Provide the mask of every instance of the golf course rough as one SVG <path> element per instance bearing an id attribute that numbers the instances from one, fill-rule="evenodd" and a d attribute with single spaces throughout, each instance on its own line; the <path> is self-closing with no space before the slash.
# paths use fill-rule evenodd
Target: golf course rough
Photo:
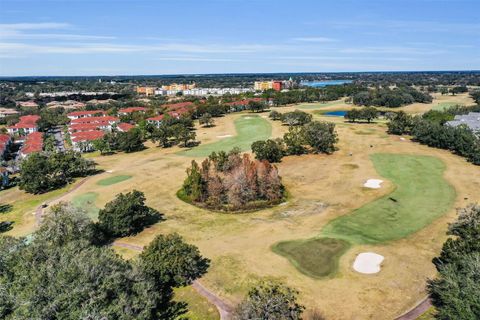
<path id="1" fill-rule="evenodd" d="M 272 127 L 269 121 L 257 115 L 244 115 L 244 116 L 237 118 L 234 123 L 237 135 L 224 138 L 219 141 L 207 144 L 202 144 L 189 150 L 178 152 L 179 155 L 194 157 L 207 157 L 213 152 L 225 151 L 227 152 L 236 147 L 243 151 L 249 151 L 252 143 L 259 140 L 265 140 L 271 137 L 272 131 Z"/>
<path id="2" fill-rule="evenodd" d="M 442 177 L 445 167 L 444 163 L 436 157 L 398 154 L 374 154 L 370 157 L 378 173 L 383 177 L 391 181 L 395 186 L 394 191 L 355 210 L 351 213 L 332 220 L 323 228 L 320 234 L 320 238 L 287 241 L 278 243 L 271 247 L 273 251 L 285 257 L 301 272 L 311 277 L 318 278 L 332 275 L 336 271 L 339 257 L 347 250 L 350 245 L 361 244 L 379 244 L 404 238 L 422 229 L 447 212 L 453 205 L 456 195 L 454 188 Z"/>

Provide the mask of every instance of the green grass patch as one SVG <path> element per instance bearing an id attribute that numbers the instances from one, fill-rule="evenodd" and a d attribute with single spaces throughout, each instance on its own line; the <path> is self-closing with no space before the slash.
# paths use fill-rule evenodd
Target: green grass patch
<path id="1" fill-rule="evenodd" d="M 234 122 L 237 133 L 237 135 L 232 137 L 224 138 L 216 142 L 197 146 L 188 150 L 176 153 L 180 155 L 194 157 L 207 157 L 213 152 L 228 151 L 236 147 L 243 151 L 249 151 L 252 143 L 258 140 L 265 140 L 271 137 L 272 131 L 272 127 L 269 121 L 264 118 L 257 115 L 245 115 L 235 120 Z"/>
<path id="2" fill-rule="evenodd" d="M 453 106 L 458 105 L 459 105 L 459 103 L 451 102 L 442 102 L 437 104 L 432 107 L 432 110 L 441 111 L 443 111 Z"/>
<path id="3" fill-rule="evenodd" d="M 423 314 L 419 317 L 418 316 L 417 320 L 434 320 L 435 318 L 435 314 L 436 312 L 434 307 L 431 307 Z"/>
<path id="4" fill-rule="evenodd" d="M 338 268 L 338 259 L 350 246 L 348 242 L 339 239 L 329 238 L 313 238 L 315 239 L 283 241 L 276 244 L 271 248 L 274 252 L 288 259 L 299 271 L 308 276 L 314 278 L 323 278 L 334 274 Z"/>
<path id="5" fill-rule="evenodd" d="M 341 239 L 358 244 L 375 244 L 400 239 L 420 230 L 445 213 L 452 207 L 456 194 L 454 189 L 443 177 L 445 166 L 442 161 L 435 157 L 394 154 L 375 154 L 370 157 L 378 173 L 392 182 L 397 187 L 392 193 L 367 204 L 347 215 L 342 216 L 331 221 L 325 226 L 321 233 L 322 236 Z"/>
<path id="6" fill-rule="evenodd" d="M 98 214 L 100 209 L 95 205 L 95 202 L 98 197 L 98 193 L 94 192 L 88 192 L 83 194 L 75 196 L 72 200 L 72 204 L 76 207 L 80 208 L 85 210 L 90 218 L 94 220 L 98 220 Z"/>
<path id="7" fill-rule="evenodd" d="M 188 311 L 182 318 L 184 317 L 191 320 L 216 320 L 220 319 L 219 313 L 215 306 L 202 296 L 194 289 L 190 286 L 186 287 L 178 288 L 174 290 L 175 295 L 173 300 L 185 302 L 188 304 Z"/>
<path id="8" fill-rule="evenodd" d="M 133 177 L 129 175 L 117 175 L 119 176 L 114 176 L 104 179 L 98 181 L 97 184 L 98 185 L 103 186 L 107 186 L 112 185 L 117 183 L 122 182 L 131 178 Z"/>

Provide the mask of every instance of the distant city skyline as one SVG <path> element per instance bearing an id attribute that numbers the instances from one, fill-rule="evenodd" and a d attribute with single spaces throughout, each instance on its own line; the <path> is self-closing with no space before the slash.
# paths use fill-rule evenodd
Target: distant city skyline
<path id="1" fill-rule="evenodd" d="M 124 0 L 0 0 L 0 76 L 77 76 L 240 73 L 313 72 L 480 70 L 480 0 L 401 0 L 397 1 L 375 0 L 356 1 L 352 0 L 321 1 L 299 0 L 294 2 L 265 0 L 184 0 L 180 1 Z"/>

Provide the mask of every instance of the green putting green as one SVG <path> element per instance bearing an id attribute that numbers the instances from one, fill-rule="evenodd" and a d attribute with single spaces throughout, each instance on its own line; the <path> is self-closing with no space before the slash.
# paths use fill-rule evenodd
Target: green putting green
<path id="1" fill-rule="evenodd" d="M 83 194 L 75 196 L 72 200 L 72 204 L 76 207 L 80 208 L 86 211 L 89 217 L 94 220 L 98 219 L 98 214 L 100 209 L 95 205 L 95 202 L 98 196 L 98 193 L 94 192 L 88 192 Z"/>
<path id="2" fill-rule="evenodd" d="M 367 204 L 347 215 L 342 216 L 331 221 L 324 227 L 321 233 L 322 236 L 343 239 L 358 244 L 375 244 L 400 239 L 420 230 L 445 213 L 452 207 L 456 194 L 454 188 L 444 180 L 443 175 L 445 167 L 442 161 L 435 157 L 393 154 L 373 154 L 371 158 L 379 174 L 392 182 L 397 187 L 392 193 Z"/>
<path id="3" fill-rule="evenodd" d="M 276 244 L 271 248 L 274 252 L 285 257 L 301 272 L 308 276 L 315 278 L 322 278 L 334 274 L 338 267 L 338 259 L 349 247 L 349 243 L 342 240 L 330 238 L 314 238 L 315 239 L 285 241 Z"/>
<path id="4" fill-rule="evenodd" d="M 396 187 L 394 191 L 355 210 L 351 213 L 332 220 L 322 230 L 319 238 L 281 242 L 272 247 L 273 251 L 285 257 L 301 272 L 311 277 L 318 278 L 333 274 L 336 270 L 339 258 L 348 248 L 350 244 L 377 244 L 400 239 L 408 236 L 420 230 L 448 211 L 453 205 L 456 194 L 454 189 L 443 177 L 445 166 L 442 161 L 435 157 L 397 154 L 375 154 L 370 157 L 379 174 L 394 183 Z"/>
<path id="5" fill-rule="evenodd" d="M 129 179 L 133 177 L 129 175 L 117 175 L 119 176 L 114 176 L 100 180 L 97 183 L 97 185 L 103 186 L 107 186 L 115 184 Z"/>
<path id="6" fill-rule="evenodd" d="M 228 151 L 236 147 L 244 151 L 250 150 L 251 144 L 258 140 L 265 140 L 271 137 L 272 129 L 270 122 L 264 118 L 257 115 L 245 115 L 235 120 L 234 124 L 237 132 L 236 136 L 224 138 L 216 142 L 197 146 L 188 150 L 179 152 L 179 155 L 195 157 L 207 157 L 213 152 Z"/>

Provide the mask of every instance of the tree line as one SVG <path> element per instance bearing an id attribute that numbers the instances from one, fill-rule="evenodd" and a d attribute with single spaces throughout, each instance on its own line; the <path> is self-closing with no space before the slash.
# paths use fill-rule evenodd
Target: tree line
<path id="1" fill-rule="evenodd" d="M 352 101 L 355 105 L 368 106 L 373 106 L 393 108 L 400 107 L 404 105 L 411 104 L 416 102 L 421 103 L 431 103 L 433 99 L 428 93 L 424 93 L 412 87 L 406 86 L 400 86 L 392 89 L 388 87 L 378 87 L 369 89 L 358 93 L 352 96 Z"/>
<path id="2" fill-rule="evenodd" d="M 432 114 L 427 113 L 423 116 L 411 116 L 403 112 L 397 112 L 388 123 L 388 133 L 399 135 L 408 134 L 412 136 L 413 140 L 432 147 L 449 150 L 454 153 L 466 158 L 469 161 L 476 165 L 480 165 L 480 139 L 471 129 L 464 125 L 455 127 L 446 125 L 443 125 L 441 121 L 432 121 Z"/>
<path id="3" fill-rule="evenodd" d="M 312 117 L 310 114 L 297 110 L 292 112 L 286 113 L 278 117 L 276 111 L 272 111 L 270 115 L 272 119 L 282 120 L 285 124 L 289 125 L 288 132 L 284 134 L 283 138 L 275 139 L 262 140 L 254 142 L 251 147 L 252 151 L 255 155 L 256 159 L 261 160 L 266 160 L 270 162 L 280 162 L 283 157 L 289 155 L 299 155 L 309 153 L 324 153 L 329 154 L 333 153 L 336 149 L 335 145 L 338 141 L 338 137 L 335 131 L 335 123 L 316 121 L 311 121 Z"/>

